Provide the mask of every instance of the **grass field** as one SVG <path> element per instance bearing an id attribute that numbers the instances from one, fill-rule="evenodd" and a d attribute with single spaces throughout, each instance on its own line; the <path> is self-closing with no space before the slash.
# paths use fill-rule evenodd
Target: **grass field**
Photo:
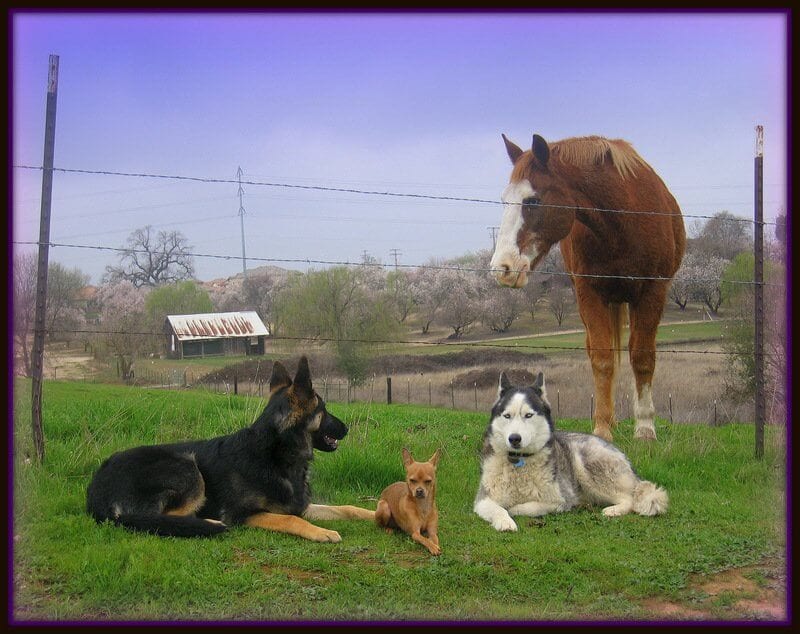
<path id="1" fill-rule="evenodd" d="M 334 454 L 316 454 L 312 484 L 315 502 L 373 507 L 382 488 L 403 476 L 399 450 L 405 445 L 421 460 L 441 446 L 438 498 L 442 555 L 436 559 L 404 535 L 387 535 L 368 522 L 318 522 L 341 533 L 340 544 L 319 544 L 255 529 L 237 528 L 218 538 L 187 540 L 154 537 L 94 523 L 85 513 L 85 490 L 92 472 L 109 453 L 135 445 L 225 434 L 251 423 L 265 403 L 258 398 L 65 382 L 46 382 L 43 401 L 47 455 L 43 467 L 31 462 L 29 382 L 18 380 L 15 395 L 14 510 L 14 614 L 17 621 L 112 620 L 665 620 L 651 609 L 653 599 L 682 607 L 696 619 L 760 619 L 736 593 L 704 594 L 692 580 L 781 556 L 784 548 L 785 454 L 782 430 L 768 427 L 764 460 L 753 459 L 753 426 L 739 423 L 717 427 L 657 423 L 659 440 L 651 445 L 633 441 L 631 421 L 622 421 L 615 441 L 627 453 L 640 475 L 667 488 L 672 502 L 667 516 L 605 518 L 597 508 L 521 520 L 518 533 L 497 533 L 471 511 L 479 477 L 477 448 L 489 414 L 407 405 L 331 404 L 331 410 L 350 424 L 350 433 Z M 586 420 L 564 420 L 559 427 L 586 430 Z"/>

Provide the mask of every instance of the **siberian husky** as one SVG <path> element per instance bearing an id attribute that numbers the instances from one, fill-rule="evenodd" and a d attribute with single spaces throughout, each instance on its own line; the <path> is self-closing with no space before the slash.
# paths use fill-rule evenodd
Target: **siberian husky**
<path id="1" fill-rule="evenodd" d="M 540 371 L 534 385 L 524 387 L 512 385 L 505 373 L 501 373 L 497 400 L 492 408 L 489 426 L 484 434 L 481 452 L 481 477 L 473 511 L 499 531 L 517 531 L 513 515 L 540 516 L 548 513 L 566 511 L 579 506 L 601 505 L 605 516 L 619 516 L 632 512 L 649 516 L 666 513 L 669 497 L 664 489 L 638 477 L 627 458 L 618 448 L 596 436 L 583 433 L 555 431 L 549 403 L 546 396 L 543 375 Z"/>

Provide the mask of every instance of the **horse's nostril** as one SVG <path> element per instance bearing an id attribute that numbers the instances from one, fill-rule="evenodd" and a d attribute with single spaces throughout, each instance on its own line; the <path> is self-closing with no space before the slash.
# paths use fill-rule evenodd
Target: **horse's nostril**
<path id="1" fill-rule="evenodd" d="M 510 272 L 510 268 L 508 265 L 504 264 L 501 267 L 502 270 L 504 274 Z"/>

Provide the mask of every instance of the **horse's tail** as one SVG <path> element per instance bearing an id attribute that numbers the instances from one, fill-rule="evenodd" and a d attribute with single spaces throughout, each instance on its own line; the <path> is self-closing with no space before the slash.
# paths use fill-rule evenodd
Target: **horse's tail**
<path id="1" fill-rule="evenodd" d="M 611 320 L 611 340 L 612 350 L 617 353 L 614 355 L 615 367 L 619 367 L 621 363 L 622 347 L 622 329 L 628 317 L 628 303 L 612 303 L 609 305 Z"/>

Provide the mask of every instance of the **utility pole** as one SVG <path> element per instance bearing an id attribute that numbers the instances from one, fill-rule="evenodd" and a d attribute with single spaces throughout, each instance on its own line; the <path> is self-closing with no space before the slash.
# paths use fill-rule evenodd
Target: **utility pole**
<path id="1" fill-rule="evenodd" d="M 42 393 L 45 321 L 49 256 L 50 224 L 54 155 L 59 56 L 51 54 L 49 58 L 45 129 L 39 240 L 38 249 L 37 282 L 33 348 L 32 353 L 32 424 L 33 440 L 37 458 L 40 464 L 44 459 L 45 451 L 42 418 Z"/>
<path id="2" fill-rule="evenodd" d="M 490 230 L 491 238 L 492 236 L 493 252 L 496 248 L 496 237 L 499 227 L 495 226 L 490 226 L 486 228 Z"/>
<path id="3" fill-rule="evenodd" d="M 396 249 L 391 249 L 390 252 L 392 256 L 393 254 L 394 260 L 395 271 L 397 272 L 398 268 L 398 256 L 402 255 L 403 254 Z"/>
<path id="4" fill-rule="evenodd" d="M 763 284 L 763 268 L 764 264 L 763 241 L 763 126 L 757 125 L 756 132 L 755 173 L 754 178 L 755 185 L 754 216 L 754 321 L 755 401 L 755 458 L 762 458 L 764 450 L 764 429 L 766 414 L 766 405 L 764 379 L 764 362 L 763 329 L 764 325 L 763 298 L 764 289 Z"/>
<path id="5" fill-rule="evenodd" d="M 240 165 L 237 170 L 237 176 L 239 184 L 238 189 L 239 202 L 240 202 L 239 212 L 241 228 L 242 244 L 242 258 L 243 276 L 246 280 L 247 274 L 246 266 L 245 245 L 244 220 L 245 211 L 243 205 L 243 193 L 244 193 L 241 182 L 242 172 Z"/>

